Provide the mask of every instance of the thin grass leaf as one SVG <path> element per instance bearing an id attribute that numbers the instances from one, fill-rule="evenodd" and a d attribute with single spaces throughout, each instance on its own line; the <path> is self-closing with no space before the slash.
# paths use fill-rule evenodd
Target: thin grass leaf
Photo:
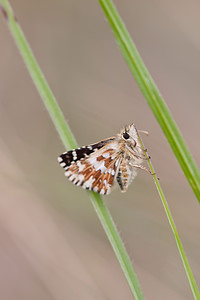
<path id="1" fill-rule="evenodd" d="M 118 13 L 114 6 L 110 0 L 99 0 L 101 6 L 109 22 L 117 41 L 126 61 L 148 103 L 168 140 L 170 145 L 180 164 L 198 200 L 200 201 L 200 174 L 190 153 L 168 109 L 164 101 L 160 95 L 159 91 L 144 64 L 135 46 Z M 163 205 L 172 230 L 175 238 L 185 271 L 193 294 L 194 298 L 200 300 L 200 294 L 191 269 L 185 253 L 169 208 L 157 178 L 154 176 L 156 186 L 160 196 Z M 149 160 L 150 169 L 154 174 L 153 166 Z"/>
<path id="2" fill-rule="evenodd" d="M 194 297 L 194 299 L 199 300 L 200 298 L 200 294 L 195 280 L 190 266 L 182 245 L 176 226 L 171 213 L 165 197 L 156 175 L 153 175 L 154 177 L 155 184 L 162 202 L 164 209 L 166 214 L 174 236 L 182 261 L 188 280 Z M 146 156 L 147 157 L 149 166 L 152 173 L 155 174 L 155 171 L 151 162 L 149 159 L 140 135 L 138 133 L 138 136 Z"/>
<path id="3" fill-rule="evenodd" d="M 16 43 L 35 85 L 45 105 L 65 147 L 69 149 L 77 147 L 77 144 L 68 126 L 52 92 L 39 67 L 20 27 L 15 18 L 8 0 L 0 0 L 0 8 Z M 114 223 L 109 212 L 104 203 L 100 195 L 93 192 L 89 192 L 92 203 L 97 214 L 114 251 L 127 280 L 132 293 L 136 300 L 145 300 L 138 280 L 128 255 Z"/>
<path id="4" fill-rule="evenodd" d="M 195 194 L 200 203 L 200 173 L 189 151 L 173 118 L 158 89 L 143 62 L 131 38 L 111 0 L 98 0 L 109 22 L 124 57 L 140 88 L 146 100 L 155 116 L 167 139 L 183 171 Z"/>

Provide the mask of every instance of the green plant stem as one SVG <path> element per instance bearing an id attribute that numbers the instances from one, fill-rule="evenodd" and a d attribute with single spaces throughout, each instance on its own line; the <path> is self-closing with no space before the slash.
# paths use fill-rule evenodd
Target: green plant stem
<path id="1" fill-rule="evenodd" d="M 16 43 L 34 83 L 42 99 L 59 134 L 62 141 L 66 148 L 76 148 L 77 144 L 68 126 L 52 92 L 51 91 L 38 65 L 21 29 L 14 16 L 10 5 L 7 0 L 0 0 L 0 8 Z M 132 293 L 136 300 L 142 300 L 144 299 L 140 285 L 128 255 L 114 223 L 112 220 L 111 216 L 102 199 L 99 195 L 93 192 L 89 192 L 92 203 L 104 229 L 127 280 Z"/>
<path id="2" fill-rule="evenodd" d="M 154 177 L 155 184 L 162 202 L 164 209 L 166 214 L 173 233 L 174 235 L 175 241 L 176 241 L 180 256 L 189 282 L 194 298 L 199 300 L 200 298 L 200 294 L 196 283 L 190 266 L 187 258 L 180 238 L 174 221 L 167 202 L 156 175 L 153 175 Z M 148 154 L 146 153 L 144 145 L 139 134 L 138 135 L 138 136 L 144 151 L 148 160 L 148 163 L 152 174 L 155 174 L 155 171 L 151 162 L 148 158 Z"/>
<path id="3" fill-rule="evenodd" d="M 196 196 L 200 203 L 200 173 L 182 137 L 174 120 L 158 89 L 143 62 L 131 38 L 111 0 L 98 0 L 109 22 L 114 34 L 122 53 L 144 96 L 151 109 L 154 114 L 166 137 L 182 169 Z"/>
<path id="4" fill-rule="evenodd" d="M 13 13 L 12 9 L 7 0 L 1 0 L 1 9 L 6 20 L 15 42 L 17 45 L 21 55 L 36 87 L 43 101 L 58 132 L 66 148 L 76 147 L 76 143 L 75 139 L 70 131 L 69 127 L 66 122 L 62 112 L 59 107 L 51 90 L 48 85 L 47 81 L 45 79 L 43 74 L 40 69 L 28 44 L 20 27 L 17 22 L 16 18 Z"/>
<path id="5" fill-rule="evenodd" d="M 119 262 L 127 280 L 132 293 L 134 297 L 134 299 L 144 299 L 141 288 L 140 287 L 139 282 L 135 273 L 132 267 L 129 256 L 128 255 L 114 223 L 107 208 L 106 207 L 99 194 L 98 194 L 91 192 L 93 196 L 92 200 L 96 199 L 94 200 L 96 201 L 92 201 L 94 207 L 104 229 L 110 242 Z"/>
<path id="6" fill-rule="evenodd" d="M 200 174 L 190 153 L 168 109 L 164 101 L 160 95 L 159 91 L 144 64 L 133 42 L 120 17 L 111 0 L 99 0 L 101 6 L 109 22 L 124 57 L 141 90 L 154 114 L 158 122 L 167 138 L 169 143 L 181 166 L 198 200 L 200 201 Z M 199 291 L 186 256 L 174 222 L 165 198 L 156 176 L 154 176 L 155 182 L 163 205 L 172 230 L 177 244 L 178 248 L 189 282 L 194 298 L 199 300 L 200 296 Z M 152 173 L 154 173 L 154 171 L 150 161 L 149 162 Z"/>

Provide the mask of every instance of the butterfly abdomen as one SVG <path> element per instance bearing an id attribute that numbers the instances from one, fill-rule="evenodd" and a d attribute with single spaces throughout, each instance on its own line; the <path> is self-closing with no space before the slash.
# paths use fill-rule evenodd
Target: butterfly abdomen
<path id="1" fill-rule="evenodd" d="M 119 185 L 122 192 L 125 192 L 127 189 L 132 180 L 131 181 L 132 175 L 132 171 L 128 165 L 127 166 L 127 161 L 124 159 L 123 159 L 119 168 L 119 170 L 116 178 L 117 182 Z"/>

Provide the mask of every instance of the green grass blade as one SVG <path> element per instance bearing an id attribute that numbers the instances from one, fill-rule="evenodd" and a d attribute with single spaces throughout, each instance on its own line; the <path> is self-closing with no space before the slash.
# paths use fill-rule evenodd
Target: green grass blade
<path id="1" fill-rule="evenodd" d="M 190 153 L 164 101 L 160 95 L 159 91 L 147 70 L 133 42 L 113 4 L 111 0 L 99 0 L 101 6 L 109 22 L 121 50 L 140 88 L 156 118 L 167 138 L 190 184 L 198 200 L 200 201 L 200 174 Z M 156 176 L 154 176 L 156 185 L 163 205 L 172 230 L 175 238 L 182 261 L 194 298 L 200 300 L 200 294 L 185 253 L 169 208 Z M 150 161 L 149 162 L 151 170 L 154 174 L 154 171 Z"/>
<path id="2" fill-rule="evenodd" d="M 165 135 L 181 167 L 195 194 L 200 203 L 200 173 L 184 141 L 175 122 L 172 117 L 166 104 L 160 94 L 159 91 L 144 64 L 132 40 L 122 21 L 111 0 L 99 0 L 101 6 L 109 22 L 117 41 L 126 61 L 138 84 L 146 100 L 155 116 Z"/>
<path id="3" fill-rule="evenodd" d="M 195 300 L 200 300 L 200 294 L 196 283 L 190 266 L 182 245 L 176 226 L 172 216 L 168 205 L 163 192 L 159 183 L 158 179 L 155 174 L 154 177 L 155 183 L 164 208 L 166 214 L 174 236 L 179 252 L 189 283 Z M 154 174 L 155 172 L 153 166 L 151 162 L 148 158 L 148 154 L 145 152 L 151 172 Z M 145 149 L 145 148 L 139 134 L 138 135 L 139 139 L 142 145 L 143 149 Z"/>
<path id="4" fill-rule="evenodd" d="M 141 288 L 140 287 L 139 282 L 131 264 L 131 262 L 121 239 L 114 223 L 112 220 L 111 216 L 102 199 L 100 195 L 92 192 L 90 192 L 92 195 L 92 202 L 98 216 L 110 242 L 119 262 L 124 273 L 132 293 L 134 297 L 134 299 L 144 299 Z"/>
<path id="5" fill-rule="evenodd" d="M 49 87 L 37 63 L 29 46 L 21 29 L 14 16 L 10 6 L 7 0 L 0 0 L 0 7 L 7 22 L 9 28 L 25 63 L 36 87 L 42 99 L 59 134 L 62 141 L 66 148 L 76 148 L 77 144 L 72 134 L 56 101 L 54 96 Z M 144 300 L 144 299 L 140 285 L 128 255 L 114 223 L 112 220 L 111 216 L 102 199 L 97 193 L 89 192 L 92 203 L 104 229 L 118 260 L 127 280 L 132 293 L 135 299 L 140 300 Z"/>
<path id="6" fill-rule="evenodd" d="M 51 118 L 66 148 L 73 148 L 76 146 L 76 142 L 66 122 L 62 112 L 56 102 L 55 98 L 46 81 L 42 73 L 26 40 L 22 31 L 19 26 L 13 13 L 11 7 L 8 2 L 4 0 L 0 0 L 1 9 L 14 39 L 17 45 L 28 70 L 39 93 L 45 105 L 49 112 Z"/>

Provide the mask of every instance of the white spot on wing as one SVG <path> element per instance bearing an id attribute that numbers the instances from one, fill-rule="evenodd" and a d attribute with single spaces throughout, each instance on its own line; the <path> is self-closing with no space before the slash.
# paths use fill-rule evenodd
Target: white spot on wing
<path id="1" fill-rule="evenodd" d="M 72 181 L 76 178 L 77 174 L 72 174 L 69 178 L 70 181 Z"/>
<path id="2" fill-rule="evenodd" d="M 103 189 L 101 189 L 100 194 L 105 194 L 105 190 Z"/>
<path id="3" fill-rule="evenodd" d="M 104 161 L 100 161 L 102 162 L 96 162 L 94 165 L 94 167 L 96 171 L 100 170 L 101 172 L 102 173 L 106 171 L 106 169 Z"/>
<path id="4" fill-rule="evenodd" d="M 110 149 L 118 150 L 118 148 L 116 144 L 115 143 L 111 143 L 109 146 Z"/>
<path id="5" fill-rule="evenodd" d="M 63 167 L 67 166 L 66 165 L 66 163 L 64 162 L 60 162 L 60 166 Z"/>
<path id="6" fill-rule="evenodd" d="M 85 167 L 86 166 L 79 161 L 77 161 L 77 165 L 79 168 L 79 172 L 82 172 Z"/>
<path id="7" fill-rule="evenodd" d="M 116 168 L 119 162 L 119 159 L 117 159 L 115 163 Z"/>
<path id="8" fill-rule="evenodd" d="M 70 171 L 66 171 L 65 174 L 66 177 L 70 176 L 72 172 Z"/>
<path id="9" fill-rule="evenodd" d="M 107 158 L 110 156 L 110 153 L 106 152 L 107 153 L 103 153 L 102 156 L 102 157 Z"/>
<path id="10" fill-rule="evenodd" d="M 97 161 L 96 162 L 96 157 L 92 157 L 87 160 L 89 161 L 91 165 L 94 165 Z"/>
<path id="11" fill-rule="evenodd" d="M 61 157 L 58 157 L 57 159 L 60 164 L 63 160 Z"/>
<path id="12" fill-rule="evenodd" d="M 77 155 L 76 150 L 73 150 L 72 153 L 74 161 L 75 160 L 77 159 Z"/>
<path id="13" fill-rule="evenodd" d="M 92 185 L 92 184 L 95 180 L 95 177 L 94 179 L 92 175 L 85 183 L 84 181 L 83 188 L 87 188 L 91 189 Z"/>
<path id="14" fill-rule="evenodd" d="M 81 184 L 84 179 L 84 175 L 80 174 L 79 174 L 76 179 L 73 183 L 77 185 L 78 186 Z"/>
<path id="15" fill-rule="evenodd" d="M 93 189 L 93 191 L 98 192 L 98 187 L 96 185 Z"/>

